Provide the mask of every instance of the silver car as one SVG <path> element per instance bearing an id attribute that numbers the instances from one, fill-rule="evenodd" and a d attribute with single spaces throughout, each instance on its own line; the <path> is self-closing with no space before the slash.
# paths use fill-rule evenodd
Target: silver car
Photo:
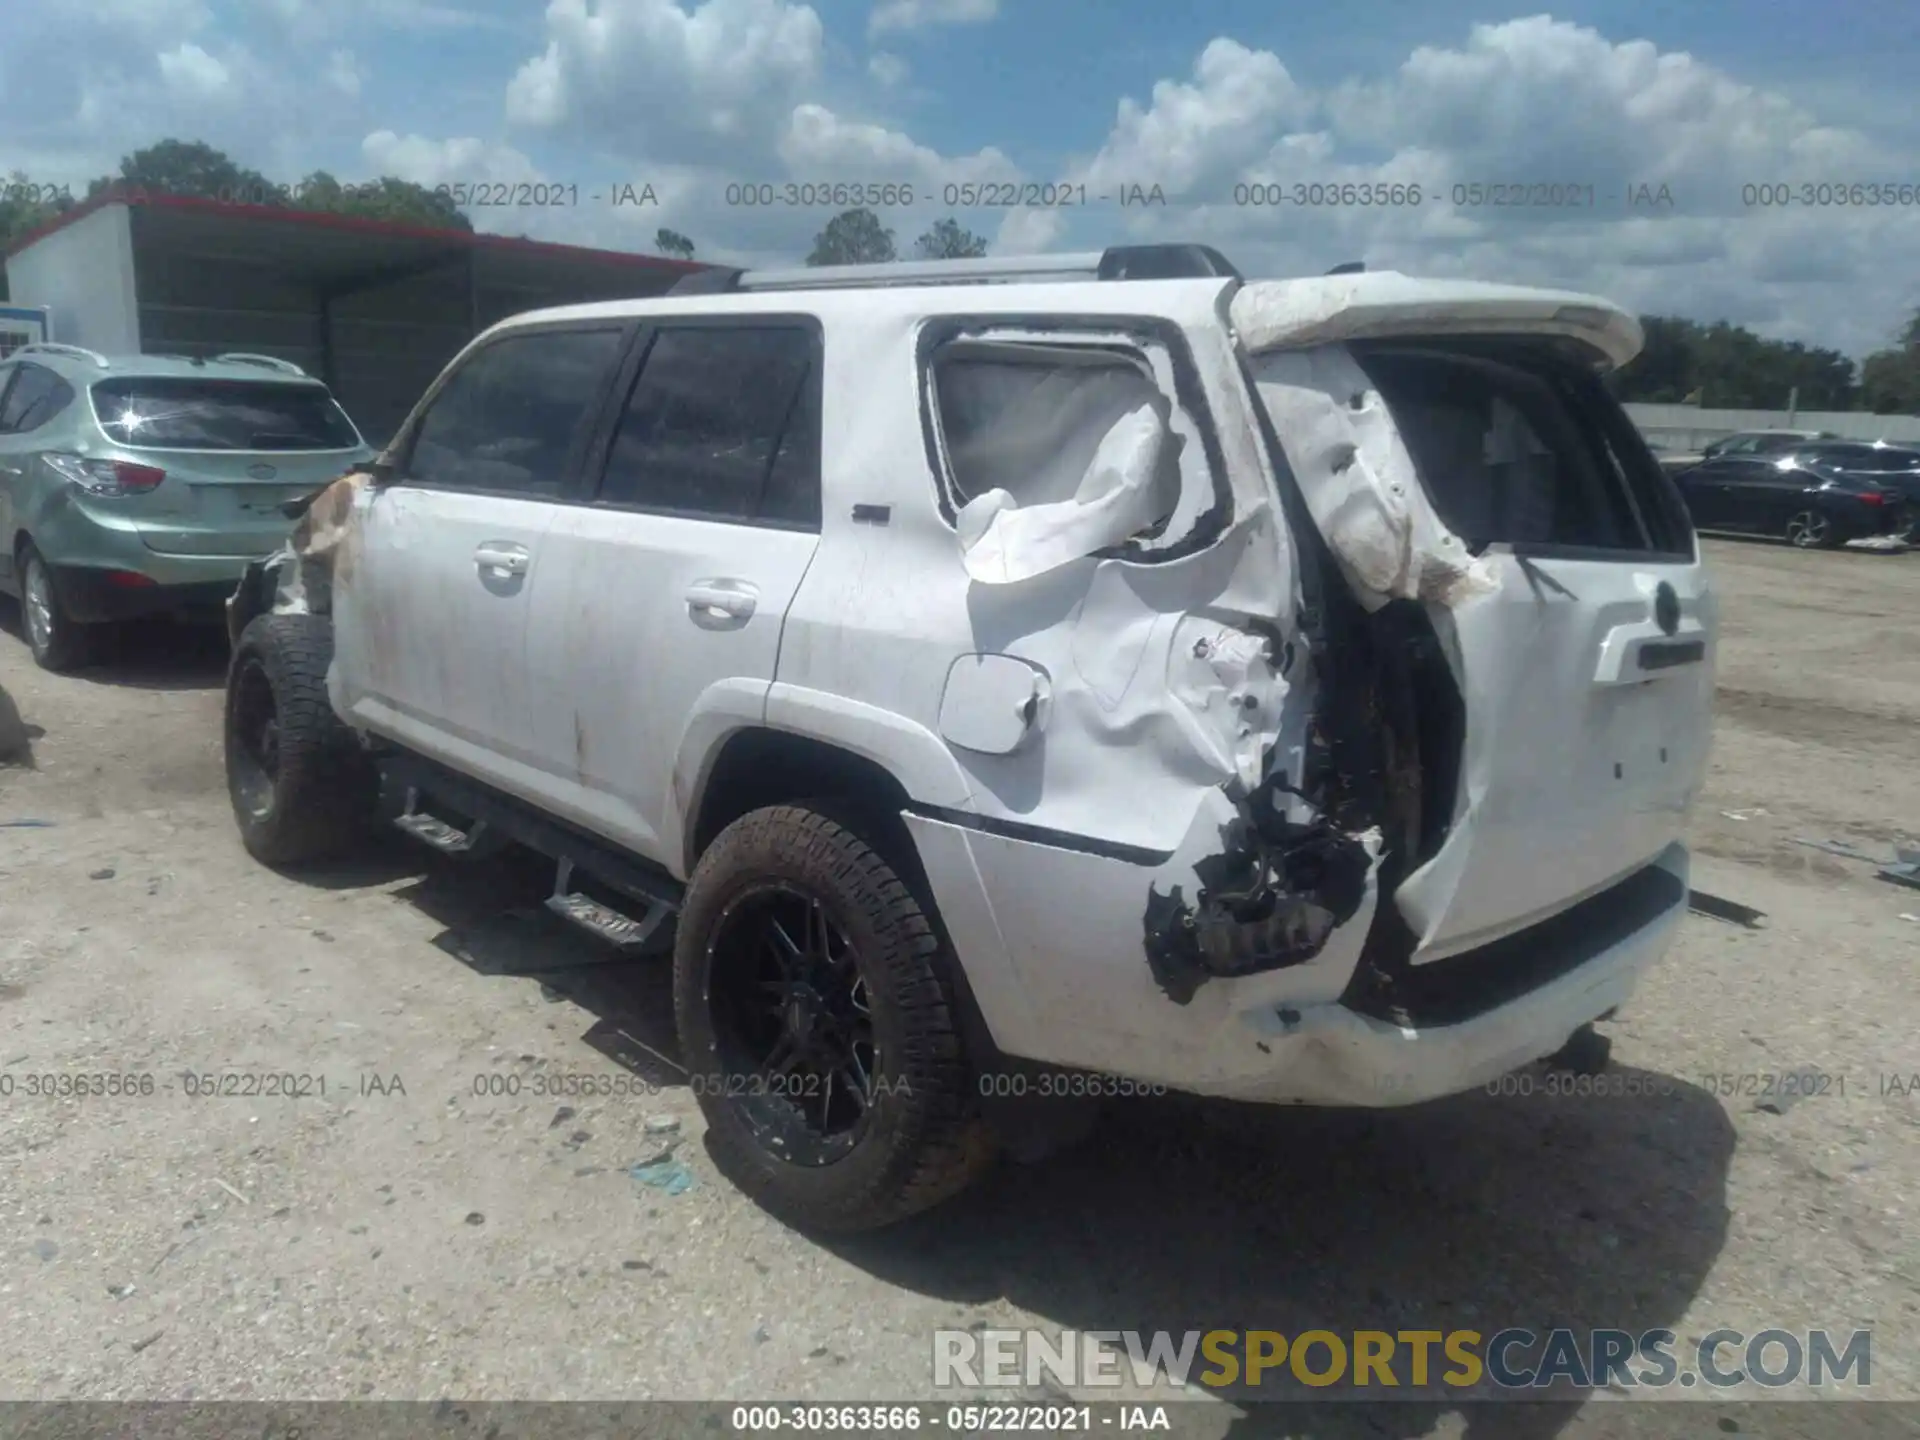
<path id="1" fill-rule="evenodd" d="M 85 663 L 103 626 L 156 612 L 217 618 L 248 562 L 276 550 L 291 527 L 282 507 L 372 457 L 372 451 L 325 385 L 286 360 L 240 353 L 201 359 L 150 356 L 110 358 L 72 346 L 42 343 L 15 350 L 0 367 L 0 590 L 20 596 L 23 630 L 38 664 L 57 671 Z"/>

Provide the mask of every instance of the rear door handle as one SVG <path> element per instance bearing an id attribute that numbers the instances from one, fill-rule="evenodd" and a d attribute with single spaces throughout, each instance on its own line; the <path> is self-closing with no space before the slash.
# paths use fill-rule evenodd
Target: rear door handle
<path id="1" fill-rule="evenodd" d="M 727 579 L 697 581 L 684 592 L 689 611 L 697 618 L 722 616 L 744 621 L 754 613 L 757 603 L 757 590 L 745 582 Z"/>
<path id="2" fill-rule="evenodd" d="M 530 564 L 530 554 L 524 546 L 504 542 L 490 542 L 477 547 L 474 557 L 477 568 L 483 572 L 490 572 L 501 575 L 517 576 L 526 574 Z"/>

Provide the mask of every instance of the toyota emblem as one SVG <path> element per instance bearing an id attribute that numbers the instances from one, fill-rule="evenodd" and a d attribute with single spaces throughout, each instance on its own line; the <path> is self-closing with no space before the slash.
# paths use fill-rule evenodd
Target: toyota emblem
<path id="1" fill-rule="evenodd" d="M 1678 595 L 1670 583 L 1662 580 L 1655 591 L 1653 606 L 1654 619 L 1664 635 L 1671 636 L 1677 632 L 1680 621 L 1680 605 Z"/>
<path id="2" fill-rule="evenodd" d="M 248 473 L 252 478 L 260 480 L 268 480 L 274 478 L 277 474 L 277 468 L 270 464 L 260 463 L 250 467 Z"/>

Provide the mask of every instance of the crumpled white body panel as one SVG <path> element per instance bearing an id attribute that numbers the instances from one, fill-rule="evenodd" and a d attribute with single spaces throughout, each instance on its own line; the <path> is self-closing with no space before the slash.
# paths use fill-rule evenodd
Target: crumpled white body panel
<path id="1" fill-rule="evenodd" d="M 1394 598 L 1434 601 L 1450 608 L 1498 588 L 1497 573 L 1440 520 L 1425 495 L 1411 458 L 1379 393 L 1346 347 L 1336 344 L 1258 354 L 1252 364 L 1258 394 L 1268 412 L 1312 516 L 1367 608 L 1376 609 Z"/>

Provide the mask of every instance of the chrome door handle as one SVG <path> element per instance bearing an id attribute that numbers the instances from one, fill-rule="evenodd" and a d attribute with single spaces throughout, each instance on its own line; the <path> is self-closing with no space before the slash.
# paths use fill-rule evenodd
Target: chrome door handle
<path id="1" fill-rule="evenodd" d="M 685 596 L 689 611 L 697 617 L 703 612 L 741 620 L 747 619 L 755 612 L 757 596 L 753 588 L 742 582 L 726 580 L 698 581 L 688 587 Z"/>
<path id="2" fill-rule="evenodd" d="M 479 570 L 514 576 L 527 574 L 530 563 L 529 553 L 524 547 L 503 543 L 490 543 L 479 546 L 474 555 L 476 566 Z"/>

